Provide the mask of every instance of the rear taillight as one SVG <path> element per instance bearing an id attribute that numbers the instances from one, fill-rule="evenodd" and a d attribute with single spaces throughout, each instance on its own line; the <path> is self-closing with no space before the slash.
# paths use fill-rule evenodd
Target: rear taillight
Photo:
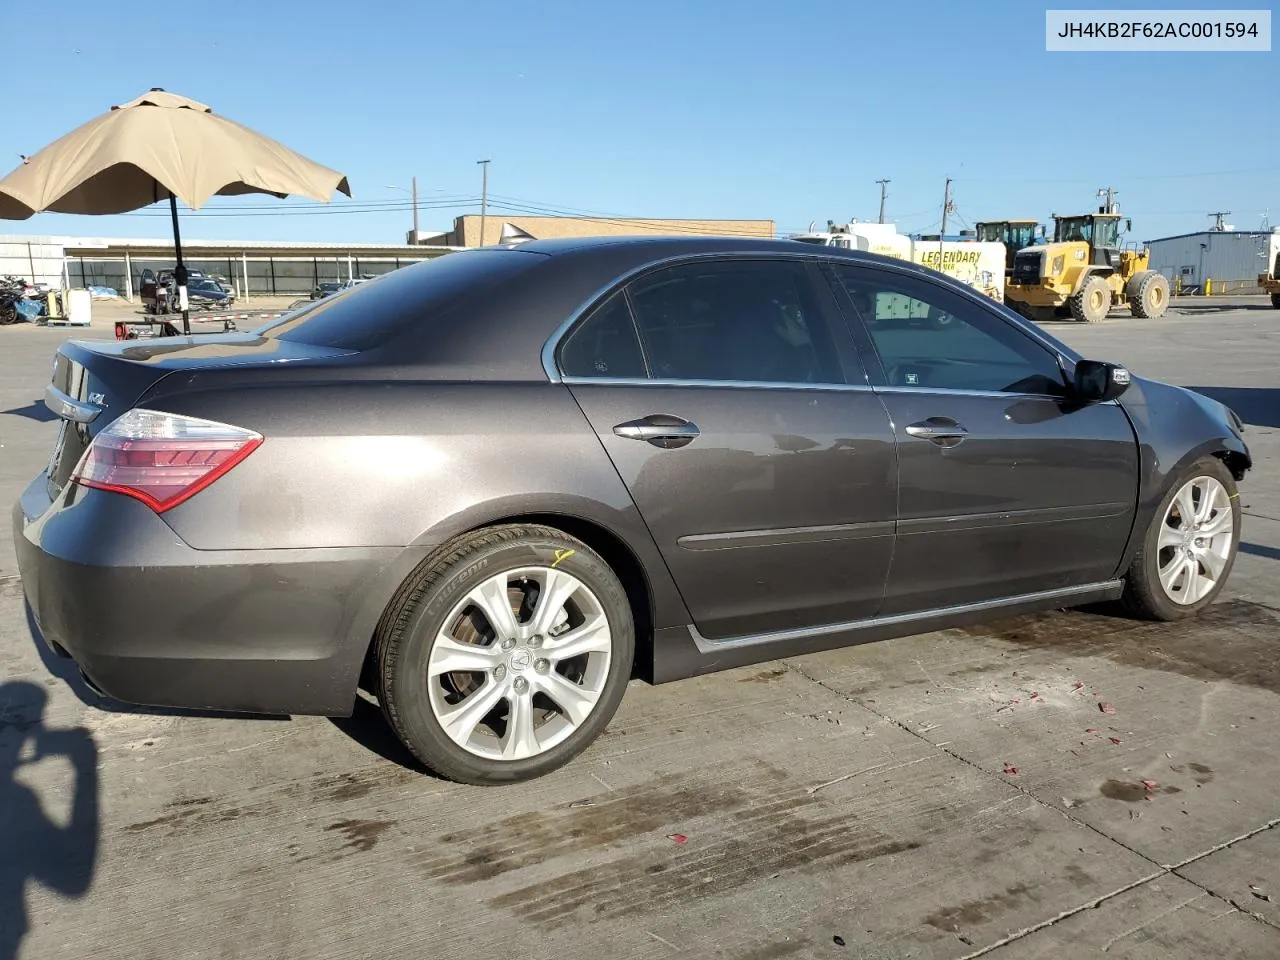
<path id="1" fill-rule="evenodd" d="M 252 431 L 209 420 L 143 409 L 132 409 L 96 435 L 70 479 L 84 486 L 125 494 L 141 501 L 160 514 L 193 496 L 231 470 L 262 443 L 262 436 Z"/>

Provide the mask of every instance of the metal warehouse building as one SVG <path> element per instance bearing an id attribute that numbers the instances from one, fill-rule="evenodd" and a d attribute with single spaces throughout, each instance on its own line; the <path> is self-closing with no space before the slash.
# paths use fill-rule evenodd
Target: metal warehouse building
<path id="1" fill-rule="evenodd" d="M 1214 292 L 1256 292 L 1258 275 L 1275 269 L 1276 259 L 1280 252 L 1280 229 L 1271 232 L 1261 231 L 1208 230 L 1148 241 L 1151 254 L 1151 268 L 1164 274 L 1176 289 L 1180 283 L 1182 292 L 1203 292 L 1206 281 L 1211 281 Z"/>

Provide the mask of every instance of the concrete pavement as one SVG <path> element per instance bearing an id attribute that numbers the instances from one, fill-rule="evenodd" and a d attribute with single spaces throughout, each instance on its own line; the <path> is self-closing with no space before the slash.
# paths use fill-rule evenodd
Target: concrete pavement
<path id="1" fill-rule="evenodd" d="M 209 718 L 105 704 L 66 675 L 51 676 L 29 634 L 6 523 L 0 535 L 0 925 L 21 931 L 21 958 L 451 958 L 698 957 L 1000 958 L 1082 956 L 1177 958 L 1280 957 L 1280 802 L 1277 798 L 1280 670 L 1280 485 L 1274 475 L 1280 448 L 1280 313 L 1243 300 L 1228 310 L 1050 329 L 1093 357 L 1123 361 L 1136 371 L 1229 397 L 1247 421 L 1256 466 L 1243 488 L 1244 546 L 1224 598 L 1199 622 L 1170 626 L 1140 624 L 1092 611 L 1045 614 L 777 662 L 655 688 L 634 684 L 606 735 L 569 768 L 526 786 L 484 790 L 439 782 L 417 771 L 368 703 L 350 720 Z M 53 348 L 67 332 L 17 327 L 0 331 L 0 493 L 8 505 L 45 460 L 54 432 L 38 404 Z"/>

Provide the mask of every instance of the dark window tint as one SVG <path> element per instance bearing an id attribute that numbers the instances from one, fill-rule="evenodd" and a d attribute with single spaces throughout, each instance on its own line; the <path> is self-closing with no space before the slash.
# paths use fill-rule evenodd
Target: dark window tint
<path id="1" fill-rule="evenodd" d="M 959 294 L 926 281 L 870 269 L 832 265 L 833 272 L 867 326 L 881 360 L 890 386 L 1061 395 L 1066 391 L 1056 355 L 1005 320 Z"/>
<path id="2" fill-rule="evenodd" d="M 641 350 L 625 295 L 619 292 L 599 307 L 570 333 L 560 350 L 560 369 L 565 376 L 599 378 L 645 378 L 645 370 Z"/>
<path id="3" fill-rule="evenodd" d="M 474 250 L 446 255 L 390 273 L 348 289 L 344 294 L 313 301 L 311 306 L 290 313 L 256 331 L 259 335 L 315 345 L 362 351 L 381 346 L 411 329 L 426 336 L 445 310 L 472 296 L 483 294 L 544 260 L 542 255 L 505 250 Z"/>
<path id="4" fill-rule="evenodd" d="M 636 280 L 629 291 L 653 379 L 789 383 L 843 383 L 836 355 L 813 295 L 805 267 L 797 262 L 744 260 L 727 262 L 687 264 L 662 270 Z"/>

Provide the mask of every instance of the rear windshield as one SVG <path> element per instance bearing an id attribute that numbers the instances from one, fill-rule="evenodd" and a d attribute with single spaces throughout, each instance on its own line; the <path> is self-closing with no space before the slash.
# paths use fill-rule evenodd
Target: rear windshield
<path id="1" fill-rule="evenodd" d="M 308 304 L 277 319 L 255 331 L 258 335 L 311 345 L 358 351 L 370 349 L 386 344 L 411 328 L 421 331 L 430 326 L 443 310 L 467 297 L 487 291 L 542 261 L 545 255 L 509 250 L 490 249 L 449 253 L 348 288 L 342 292 Z"/>

